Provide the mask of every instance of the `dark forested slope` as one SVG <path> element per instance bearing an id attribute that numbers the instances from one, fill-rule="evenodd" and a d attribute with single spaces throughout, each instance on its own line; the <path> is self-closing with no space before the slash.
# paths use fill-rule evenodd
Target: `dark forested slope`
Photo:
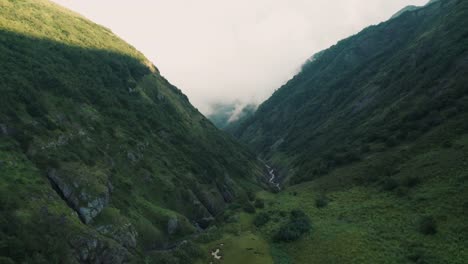
<path id="1" fill-rule="evenodd" d="M 465 263 L 468 258 L 468 100 L 468 0 L 440 0 L 412 11 L 407 11 L 388 21 L 365 29 L 361 32 L 312 57 L 299 74 L 278 90 L 248 119 L 236 124 L 235 135 L 255 149 L 276 170 L 283 182 L 282 190 L 279 194 L 263 193 L 265 208 L 256 215 L 256 228 L 268 240 L 275 263 L 435 263 Z M 289 221 L 285 213 L 296 214 L 295 208 L 310 218 L 311 231 L 303 233 L 304 221 Z"/>
<path id="2" fill-rule="evenodd" d="M 175 241 L 196 231 L 196 226 L 206 228 L 229 203 L 247 200 L 246 192 L 257 187 L 257 178 L 262 176 L 262 169 L 255 156 L 218 130 L 190 104 L 185 95 L 161 76 L 157 69 L 140 53 L 106 29 L 91 22 L 82 17 L 44 0 L 0 0 L 0 263 L 120 263 L 134 258 L 142 261 L 145 252 L 166 247 L 170 241 Z"/>
<path id="3" fill-rule="evenodd" d="M 468 101 L 468 1 L 448 0 L 434 2 L 423 8 L 403 13 L 398 17 L 376 26 L 372 26 L 322 52 L 304 66 L 300 73 L 274 93 L 272 97 L 261 105 L 254 116 L 240 124 L 233 133 L 285 171 L 289 169 L 289 175 L 294 182 L 311 179 L 324 174 L 336 167 L 356 161 L 372 153 L 412 142 L 437 127 L 455 122 L 456 130 L 448 129 L 445 140 L 449 140 L 457 133 L 465 133 Z"/>

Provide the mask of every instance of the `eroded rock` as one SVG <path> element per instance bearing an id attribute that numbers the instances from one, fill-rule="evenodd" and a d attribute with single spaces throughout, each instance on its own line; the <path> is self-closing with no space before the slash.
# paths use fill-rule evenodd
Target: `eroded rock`
<path id="1" fill-rule="evenodd" d="M 132 249 L 136 248 L 137 244 L 138 233 L 131 223 L 128 223 L 120 226 L 110 225 L 106 225 L 97 227 L 97 231 L 102 234 L 111 238 L 118 242 L 119 244 L 128 249 Z"/>
<path id="2" fill-rule="evenodd" d="M 66 172 L 55 170 L 57 169 L 49 169 L 48 173 L 48 177 L 55 188 L 70 207 L 76 211 L 83 222 L 87 224 L 90 222 L 108 205 L 110 197 L 110 192 L 108 184 L 103 185 L 95 182 L 91 183 L 84 180 L 84 176 L 80 178 L 81 182 L 73 181 L 74 177 L 66 174 Z"/>
<path id="3" fill-rule="evenodd" d="M 78 262 L 84 264 L 117 264 L 128 263 L 130 255 L 128 251 L 123 247 L 115 243 L 113 243 L 102 238 L 95 234 L 86 234 L 73 239 L 71 242 L 73 248 L 75 252 L 75 256 Z"/>

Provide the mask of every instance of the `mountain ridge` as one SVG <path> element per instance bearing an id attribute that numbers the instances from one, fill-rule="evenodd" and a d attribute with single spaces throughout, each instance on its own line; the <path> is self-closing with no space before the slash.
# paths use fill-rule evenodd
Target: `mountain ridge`
<path id="1" fill-rule="evenodd" d="M 419 10 L 405 14 L 405 18 L 393 19 L 385 23 L 364 29 L 361 33 L 339 42 L 326 51 L 316 60 L 305 65 L 302 72 L 294 77 L 268 100 L 261 105 L 254 116 L 240 125 L 240 129 L 234 131 L 234 135 L 238 136 L 263 154 L 279 153 L 267 149 L 282 141 L 289 145 L 289 150 L 304 144 L 312 144 L 305 142 L 305 137 L 297 146 L 286 143 L 287 139 L 302 138 L 299 134 L 294 135 L 294 131 L 301 131 L 306 135 L 311 132 L 304 131 L 305 128 L 314 130 L 325 129 L 328 123 L 339 124 L 339 120 L 346 122 L 343 115 L 329 107 L 344 106 L 352 100 L 356 100 L 352 109 L 342 110 L 344 114 L 363 115 L 362 110 L 369 106 L 376 107 L 374 102 L 376 96 L 382 97 L 379 86 L 388 86 L 390 82 L 383 71 L 379 77 L 377 69 L 383 62 L 383 55 L 378 55 L 387 52 L 395 52 L 391 58 L 403 59 L 401 54 L 405 51 L 396 50 L 406 41 L 407 48 L 412 48 L 416 54 L 426 52 L 422 46 L 418 52 L 411 45 L 415 32 L 425 29 L 418 29 L 414 21 L 419 18 L 424 19 L 429 16 L 424 14 L 430 12 L 437 13 L 440 5 L 454 5 L 455 1 L 448 1 L 441 3 L 436 3 Z M 383 83 L 372 83 L 367 80 L 368 91 L 365 95 L 358 84 L 353 92 L 352 79 L 362 80 L 352 76 L 359 75 L 366 77 L 365 73 L 372 78 L 388 79 Z M 347 91 L 341 89 L 343 95 L 338 94 L 336 89 L 327 89 L 320 86 L 319 82 L 329 82 L 326 86 L 347 87 Z M 306 123 L 298 118 L 307 114 L 315 116 L 320 122 Z M 397 96 L 397 90 L 402 88 L 396 88 L 392 91 L 387 89 L 388 96 Z M 430 22 L 422 21 L 418 26 L 428 29 Z M 409 67 L 417 66 L 417 60 L 406 64 Z M 333 79 L 337 72 L 341 72 L 340 78 Z M 334 114 L 333 119 L 326 118 L 332 111 Z M 318 98 L 315 103 L 311 102 L 310 98 Z M 375 68 L 370 68 L 366 63 L 373 64 Z M 320 95 L 312 96 L 312 92 L 321 93 Z M 294 113 L 292 117 L 286 116 L 286 113 Z M 388 72 L 395 72 L 395 69 L 388 68 Z M 384 32 L 388 33 L 386 37 L 382 37 Z M 426 51 L 430 44 L 419 44 L 426 45 Z M 347 93 L 348 99 L 342 96 Z M 293 99 L 295 104 L 290 104 Z M 349 98 L 350 95 L 357 98 Z M 286 129 L 274 129 L 278 127 Z M 309 74 L 313 77 L 305 76 Z M 415 83 L 415 78 L 411 81 Z"/>
<path id="2" fill-rule="evenodd" d="M 214 224 L 227 208 L 235 204 L 250 204 L 248 193 L 259 189 L 264 176 L 264 168 L 254 155 L 230 136 L 218 130 L 191 105 L 187 97 L 177 88 L 169 83 L 142 54 L 106 29 L 49 1 L 0 1 L 0 85 L 2 92 L 0 110 L 1 211 L 0 254 L 5 261 L 40 263 L 122 263 L 133 260 L 141 263 L 147 257 L 145 252 L 150 252 L 198 232 Z"/>
<path id="3" fill-rule="evenodd" d="M 467 195 L 468 97 L 468 2 L 456 0 L 437 1 L 418 9 L 406 12 L 388 21 L 367 28 L 349 38 L 342 40 L 305 64 L 302 70 L 261 104 L 253 116 L 237 124 L 232 133 L 252 148 L 274 169 L 282 184 L 282 191 L 276 194 L 260 192 L 259 196 L 265 201 L 265 208 L 257 214 L 250 230 L 255 230 L 270 246 L 274 263 L 464 263 L 468 257 L 467 246 Z M 294 220 L 295 214 L 309 217 L 312 228 L 309 232 L 302 232 L 308 227 L 306 219 Z"/>

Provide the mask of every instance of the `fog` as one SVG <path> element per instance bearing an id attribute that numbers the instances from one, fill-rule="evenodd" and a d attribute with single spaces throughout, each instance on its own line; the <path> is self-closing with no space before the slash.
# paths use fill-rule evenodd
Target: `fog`
<path id="1" fill-rule="evenodd" d="M 212 104 L 239 102 L 244 103 L 258 103 L 268 98 L 271 93 L 294 75 L 305 61 L 315 53 L 334 44 L 339 40 L 356 33 L 365 27 L 386 20 L 406 5 L 424 5 L 428 0 L 238 0 L 234 1 L 218 0 L 99 0 L 54 0 L 59 3 L 108 28 L 141 51 L 155 64 L 169 81 L 180 88 L 200 111 L 206 114 L 210 113 Z"/>

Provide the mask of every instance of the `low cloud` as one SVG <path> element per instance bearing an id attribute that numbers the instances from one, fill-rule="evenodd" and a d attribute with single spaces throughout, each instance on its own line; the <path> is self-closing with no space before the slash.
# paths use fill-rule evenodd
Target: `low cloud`
<path id="1" fill-rule="evenodd" d="M 102 0 L 54 0 L 109 28 L 145 54 L 173 84 L 179 87 L 202 112 L 209 113 L 213 104 L 240 102 L 245 105 L 249 103 L 258 103 L 264 100 L 299 70 L 301 65 L 313 54 L 360 30 L 366 26 L 384 21 L 400 9 L 407 5 L 424 5 L 428 0 L 334 0 L 239 0 L 235 1 L 217 0 L 134 0 L 130 1 Z"/>

